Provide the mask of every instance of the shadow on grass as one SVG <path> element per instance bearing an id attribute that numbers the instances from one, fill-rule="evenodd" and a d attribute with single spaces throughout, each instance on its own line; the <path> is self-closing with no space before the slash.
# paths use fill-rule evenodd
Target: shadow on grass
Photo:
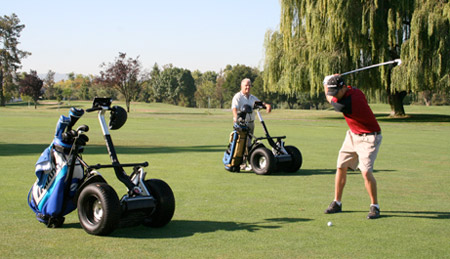
<path id="1" fill-rule="evenodd" d="M 198 111 L 200 112 L 149 112 L 149 114 L 156 115 L 210 115 L 211 113 L 200 111 L 202 112 Z"/>
<path id="2" fill-rule="evenodd" d="M 433 219 L 450 219 L 450 212 L 446 212 L 424 211 L 389 211 L 381 210 L 381 218 L 399 217 L 412 218 Z M 350 213 L 364 213 L 368 211 L 351 211 L 343 210 L 341 213 L 345 214 Z"/>
<path id="3" fill-rule="evenodd" d="M 446 122 L 450 122 L 450 115 L 436 114 L 408 114 L 404 117 L 390 117 L 388 113 L 376 113 L 375 116 L 379 122 L 409 122 L 413 123 L 422 122 L 437 123 Z M 324 117 L 324 119 L 337 120 L 341 120 L 345 119 L 341 116 L 336 116 L 334 117 Z"/>
<path id="4" fill-rule="evenodd" d="M 162 147 L 144 147 L 122 146 L 116 146 L 116 151 L 119 155 L 122 154 L 143 154 L 174 153 L 197 152 L 225 152 L 226 147 L 222 145 L 202 145 L 200 146 L 174 146 L 170 147 L 166 146 Z M 32 154 L 36 154 L 38 157 L 50 144 L 28 144 L 0 143 L 0 156 L 11 156 Z M 87 145 L 85 148 L 84 154 L 88 155 L 91 154 L 107 154 L 106 146 L 100 145 Z"/>
<path id="5" fill-rule="evenodd" d="M 323 175 L 334 175 L 336 171 L 336 169 L 301 169 L 296 172 L 291 173 L 283 172 L 275 172 L 271 174 L 265 176 L 302 176 Z M 386 170 L 383 169 L 379 170 L 374 170 L 374 173 L 385 172 L 390 172 L 395 171 L 397 170 Z M 348 170 L 348 174 L 359 174 L 362 172 L 358 171 Z M 252 174 L 255 172 L 251 171 L 242 171 L 238 173 L 247 173 Z"/>
<path id="6" fill-rule="evenodd" d="M 389 114 L 375 114 L 376 117 L 378 121 L 387 122 L 450 122 L 450 115 L 432 114 L 408 114 L 404 117 L 390 117 Z"/>
<path id="7" fill-rule="evenodd" d="M 450 219 L 450 212 L 444 212 L 424 211 L 382 211 L 382 217 L 401 217 L 414 218 L 435 219 Z"/>
<path id="8" fill-rule="evenodd" d="M 172 220 L 169 224 L 162 228 L 148 228 L 143 226 L 128 228 L 123 228 L 115 230 L 111 235 L 111 237 L 129 238 L 179 238 L 192 236 L 199 233 L 210 233 L 218 231 L 242 231 L 253 232 L 264 229 L 274 229 L 281 228 L 283 224 L 299 222 L 306 222 L 312 219 L 296 218 L 274 218 L 272 219 L 267 219 L 263 222 L 249 223 L 226 221 L 223 222 L 219 221 L 213 221 L 201 220 L 197 221 L 193 220 Z"/>

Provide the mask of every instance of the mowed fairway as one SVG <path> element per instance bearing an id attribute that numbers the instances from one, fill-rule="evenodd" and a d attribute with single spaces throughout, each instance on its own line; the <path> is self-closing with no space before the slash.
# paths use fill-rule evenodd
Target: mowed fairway
<path id="1" fill-rule="evenodd" d="M 412 117 L 405 119 L 391 119 L 387 117 L 390 108 L 386 105 L 372 105 L 383 131 L 383 142 L 375 166 L 382 217 L 376 220 L 366 220 L 370 202 L 360 172 L 349 172 L 343 199 L 343 213 L 327 216 L 323 212 L 332 200 L 334 193 L 334 174 L 337 154 L 348 126 L 341 115 L 333 111 L 275 110 L 270 114 L 262 113 L 272 136 L 287 135 L 286 143 L 300 148 L 304 160 L 302 168 L 297 173 L 260 176 L 250 173 L 230 173 L 224 170 L 221 160 L 232 129 L 231 114 L 229 110 L 183 108 L 160 104 L 133 103 L 127 122 L 122 129 L 110 132 L 121 162 L 125 163 L 149 161 L 148 178 L 158 178 L 167 182 L 175 193 L 176 205 L 174 217 L 168 225 L 159 229 L 140 227 L 118 229 L 109 237 L 90 236 L 81 228 L 76 211 L 68 215 L 62 229 L 49 229 L 37 221 L 26 200 L 29 189 L 35 180 L 34 165 L 40 154 L 52 141 L 56 123 L 61 114 L 67 115 L 71 105 L 62 107 L 46 102 L 36 110 L 28 106 L 13 105 L 0 108 L 0 258 L 9 258 L 268 258 L 449 258 L 450 252 L 450 107 L 405 106 L 406 112 Z M 109 159 L 95 112 L 84 115 L 76 125 L 87 124 L 91 129 L 87 134 L 90 140 L 82 157 L 90 164 L 108 163 Z M 101 173 L 121 197 L 126 191 L 124 185 L 117 180 L 112 170 L 104 169 Z M 91 102 L 76 102 L 70 104 L 87 109 Z M 255 133 L 262 136 L 262 127 L 257 123 Z M 332 227 L 327 226 L 328 221 L 334 222 Z M 119 101 L 112 104 L 125 106 Z"/>

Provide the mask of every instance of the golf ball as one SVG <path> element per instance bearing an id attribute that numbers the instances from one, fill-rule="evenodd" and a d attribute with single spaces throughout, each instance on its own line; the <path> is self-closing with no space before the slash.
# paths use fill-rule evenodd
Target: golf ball
<path id="1" fill-rule="evenodd" d="M 331 221 L 330 221 L 326 224 L 330 227 L 333 225 Z"/>

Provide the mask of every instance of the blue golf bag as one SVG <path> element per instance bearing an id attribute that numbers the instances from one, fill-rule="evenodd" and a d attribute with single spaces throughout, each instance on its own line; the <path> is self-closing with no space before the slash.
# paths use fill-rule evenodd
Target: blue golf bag
<path id="1" fill-rule="evenodd" d="M 233 127 L 233 130 L 230 135 L 229 145 L 224 154 L 223 160 L 222 160 L 226 170 L 233 172 L 240 172 L 240 165 L 243 164 L 246 153 L 249 131 L 246 119 L 248 114 L 252 113 L 252 108 L 248 105 L 244 105 L 238 112 L 236 122 Z"/>
<path id="2" fill-rule="evenodd" d="M 247 144 L 248 130 L 247 126 L 243 125 L 235 124 L 234 126 L 234 130 L 231 132 L 230 137 L 229 145 L 224 154 L 223 161 L 226 170 L 233 172 L 240 172 L 240 166 L 243 162 Z"/>
<path id="3" fill-rule="evenodd" d="M 49 227 L 60 227 L 64 221 L 64 216 L 76 209 L 76 205 L 73 201 L 78 185 L 84 176 L 84 170 L 82 165 L 77 160 L 78 153 L 82 151 L 82 147 L 73 152 L 73 134 L 70 134 L 72 126 L 85 111 L 72 108 L 69 117 L 61 115 L 56 126 L 55 136 L 50 146 L 45 149 L 39 158 L 35 166 L 35 173 L 37 178 L 30 190 L 28 196 L 28 203 L 31 209 L 35 212 L 37 220 L 45 224 Z"/>

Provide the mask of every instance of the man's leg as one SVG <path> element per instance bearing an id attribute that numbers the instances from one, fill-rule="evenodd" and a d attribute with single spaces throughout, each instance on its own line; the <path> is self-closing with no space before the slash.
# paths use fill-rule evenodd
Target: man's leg
<path id="1" fill-rule="evenodd" d="M 365 187 L 368 193 L 371 200 L 371 204 L 378 204 L 377 195 L 377 183 L 375 177 L 374 177 L 372 172 L 363 171 L 362 173 L 364 180 L 365 183 Z"/>
<path id="2" fill-rule="evenodd" d="M 376 134 L 372 135 L 363 136 L 358 144 L 358 153 L 360 162 L 359 165 L 362 175 L 364 179 L 365 187 L 369 195 L 371 201 L 370 210 L 367 219 L 375 219 L 380 217 L 380 208 L 378 204 L 377 193 L 377 183 L 375 178 L 373 174 L 373 166 L 378 153 L 382 138 L 381 135 Z"/>
<path id="3" fill-rule="evenodd" d="M 369 195 L 371 200 L 371 204 L 368 216 L 366 217 L 369 219 L 376 219 L 380 217 L 380 209 L 378 204 L 377 195 L 377 184 L 372 172 L 370 172 L 364 171 L 366 172 L 362 172 L 363 178 L 364 176 L 365 186 L 367 191 Z"/>
<path id="4" fill-rule="evenodd" d="M 343 193 L 343 190 L 346 182 L 347 168 L 345 167 L 343 168 L 337 168 L 335 178 L 335 198 L 334 200 L 325 211 L 326 214 L 342 212 L 342 206 L 341 201 Z"/>
<path id="5" fill-rule="evenodd" d="M 252 138 L 255 126 L 254 127 L 254 122 L 249 122 L 247 125 L 248 129 L 248 133 L 247 137 L 245 150 L 244 154 L 244 158 L 241 165 L 241 170 L 251 171 L 251 167 L 249 159 L 249 155 L 250 147 L 252 143 Z"/>
<path id="6" fill-rule="evenodd" d="M 346 183 L 347 169 L 348 168 L 337 168 L 336 174 L 335 177 L 335 201 L 341 202 L 344 188 Z"/>

